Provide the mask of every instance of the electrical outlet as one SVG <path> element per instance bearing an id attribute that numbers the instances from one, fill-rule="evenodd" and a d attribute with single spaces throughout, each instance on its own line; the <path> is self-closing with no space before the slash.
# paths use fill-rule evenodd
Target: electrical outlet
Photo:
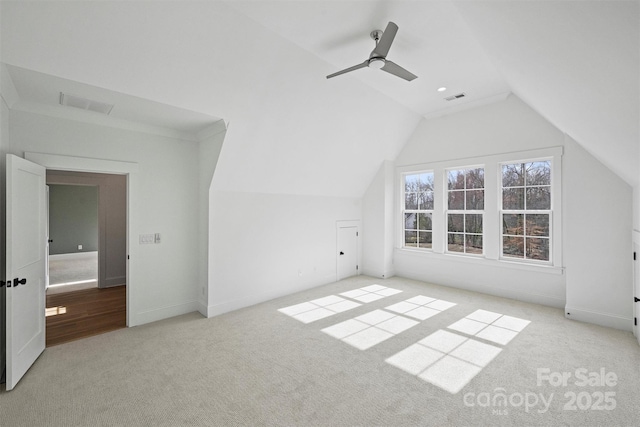
<path id="1" fill-rule="evenodd" d="M 83 245 L 78 245 L 78 250 L 82 250 L 83 249 Z"/>

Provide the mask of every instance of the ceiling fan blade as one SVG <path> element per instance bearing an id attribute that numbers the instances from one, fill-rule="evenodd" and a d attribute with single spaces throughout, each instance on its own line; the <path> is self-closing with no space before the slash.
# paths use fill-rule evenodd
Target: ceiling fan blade
<path id="1" fill-rule="evenodd" d="M 381 69 L 391 74 L 395 75 L 408 81 L 412 81 L 413 79 L 417 78 L 417 76 L 405 69 L 391 61 L 386 60 L 384 65 Z"/>
<path id="2" fill-rule="evenodd" d="M 372 52 L 370 56 L 376 56 L 385 58 L 387 55 L 398 30 L 398 26 L 394 23 L 390 21 L 388 24 L 376 46 Z"/>
<path id="3" fill-rule="evenodd" d="M 356 70 L 362 68 L 367 67 L 368 65 L 368 60 L 362 63 L 348 68 L 329 75 L 326 77 L 327 79 Z"/>

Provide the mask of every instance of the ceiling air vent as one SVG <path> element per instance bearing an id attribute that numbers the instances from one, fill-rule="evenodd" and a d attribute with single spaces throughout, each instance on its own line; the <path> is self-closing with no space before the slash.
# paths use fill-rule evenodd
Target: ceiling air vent
<path id="1" fill-rule="evenodd" d="M 465 97 L 465 93 L 460 93 L 449 97 L 443 98 L 447 101 L 451 101 Z"/>
<path id="2" fill-rule="evenodd" d="M 112 111 L 113 105 L 88 99 L 73 95 L 67 94 L 60 92 L 60 104 L 63 105 L 96 112 L 107 115 Z"/>

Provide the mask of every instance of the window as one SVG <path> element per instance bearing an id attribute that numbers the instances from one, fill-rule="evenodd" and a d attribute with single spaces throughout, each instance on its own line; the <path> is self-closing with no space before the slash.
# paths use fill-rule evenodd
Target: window
<path id="1" fill-rule="evenodd" d="M 484 168 L 474 168 L 472 169 L 456 169 L 447 171 L 448 184 L 447 199 L 447 251 L 469 254 L 483 254 L 483 225 L 484 203 Z"/>
<path id="2" fill-rule="evenodd" d="M 478 157 L 453 159 L 398 167 L 397 174 L 395 247 L 400 250 L 399 255 L 417 259 L 448 260 L 470 264 L 503 266 L 507 268 L 559 274 L 563 274 L 561 181 L 563 147 L 550 147 L 525 151 L 496 154 Z"/>
<path id="3" fill-rule="evenodd" d="M 550 253 L 550 228 L 552 211 L 551 200 L 551 160 L 517 163 L 502 164 L 502 208 L 501 212 L 502 232 L 502 256 L 506 257 L 549 262 L 551 260 Z"/>
<path id="4" fill-rule="evenodd" d="M 410 174 L 404 175 L 404 207 L 403 211 L 404 231 L 404 241 L 403 246 L 413 248 L 432 248 L 432 221 L 434 202 L 434 176 L 432 172 L 423 172 L 425 173 Z"/>

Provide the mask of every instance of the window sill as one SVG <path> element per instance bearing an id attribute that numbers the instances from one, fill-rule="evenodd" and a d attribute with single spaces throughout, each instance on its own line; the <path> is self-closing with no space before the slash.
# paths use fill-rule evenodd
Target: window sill
<path id="1" fill-rule="evenodd" d="M 550 265 L 544 265 L 515 261 L 500 259 L 491 259 L 478 255 L 471 255 L 444 253 L 438 253 L 428 249 L 395 248 L 395 254 L 405 255 L 413 257 L 443 261 L 456 263 L 461 262 L 471 264 L 503 268 L 507 268 L 525 271 L 529 271 L 548 274 L 559 275 L 564 275 L 564 267 L 558 267 Z"/>

